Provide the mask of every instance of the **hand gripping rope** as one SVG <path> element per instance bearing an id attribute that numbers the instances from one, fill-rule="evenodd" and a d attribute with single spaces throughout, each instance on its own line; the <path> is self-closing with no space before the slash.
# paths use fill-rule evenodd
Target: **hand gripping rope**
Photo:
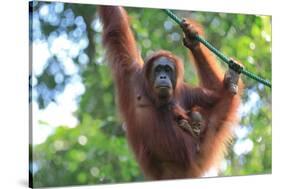
<path id="1" fill-rule="evenodd" d="M 236 63 L 231 59 L 227 57 L 223 54 L 206 40 L 200 36 L 196 34 L 195 39 L 197 40 L 203 44 L 211 51 L 215 54 L 232 69 L 238 73 L 241 73 L 249 77 L 250 78 L 255 80 L 261 83 L 270 88 L 271 88 L 271 84 L 269 81 L 262 78 L 248 71 L 243 67 L 240 65 Z M 182 21 L 171 11 L 167 9 L 163 9 L 169 17 L 173 19 L 175 22 L 181 26 L 182 25 Z"/>

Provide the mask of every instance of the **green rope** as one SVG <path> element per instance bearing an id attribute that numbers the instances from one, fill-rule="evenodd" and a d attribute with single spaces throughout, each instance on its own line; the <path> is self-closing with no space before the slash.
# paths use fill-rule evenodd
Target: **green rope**
<path id="1" fill-rule="evenodd" d="M 250 78 L 255 80 L 261 83 L 270 88 L 271 88 L 271 84 L 269 81 L 262 78 L 246 70 L 242 67 L 234 62 L 233 61 L 233 60 L 227 57 L 223 54 L 217 49 L 213 46 L 207 41 L 203 38 L 200 36 L 198 35 L 194 38 L 203 44 L 211 51 L 215 54 L 222 60 L 226 63 L 227 63 L 229 67 L 239 73 L 241 73 L 249 77 Z M 177 24 L 182 25 L 182 20 L 181 20 L 171 11 L 167 9 L 163 9 L 169 17 L 171 17 Z"/>

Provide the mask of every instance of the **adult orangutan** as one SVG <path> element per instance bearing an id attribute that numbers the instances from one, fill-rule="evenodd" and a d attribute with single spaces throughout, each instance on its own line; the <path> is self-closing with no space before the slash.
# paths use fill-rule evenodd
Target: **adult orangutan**
<path id="1" fill-rule="evenodd" d="M 112 70 L 118 96 L 118 102 L 122 118 L 125 123 L 127 139 L 145 176 L 150 179 L 171 179 L 203 176 L 206 171 L 218 164 L 226 151 L 227 143 L 231 139 L 233 126 L 237 121 L 236 113 L 240 102 L 240 94 L 241 82 L 237 74 L 230 71 L 224 75 L 209 50 L 193 39 L 196 34 L 202 34 L 201 28 L 183 19 L 182 26 L 185 36 L 183 41 L 185 46 L 189 48 L 192 54 L 200 80 L 200 87 L 190 87 L 183 81 L 183 65 L 179 58 L 170 52 L 161 50 L 150 56 L 144 64 L 137 49 L 135 40 L 130 27 L 126 11 L 122 7 L 112 6 L 99 6 L 99 14 L 103 27 L 103 43 L 106 50 L 106 57 Z"/>

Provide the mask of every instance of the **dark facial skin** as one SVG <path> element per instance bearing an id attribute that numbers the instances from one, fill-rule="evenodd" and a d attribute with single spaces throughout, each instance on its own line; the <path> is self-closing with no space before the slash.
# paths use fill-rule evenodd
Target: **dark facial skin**
<path id="1" fill-rule="evenodd" d="M 160 99 L 166 99 L 168 100 L 172 95 L 175 84 L 176 76 L 176 72 L 174 63 L 172 61 L 165 57 L 161 57 L 154 61 L 151 71 L 151 76 L 153 84 L 153 89 L 154 91 Z"/>

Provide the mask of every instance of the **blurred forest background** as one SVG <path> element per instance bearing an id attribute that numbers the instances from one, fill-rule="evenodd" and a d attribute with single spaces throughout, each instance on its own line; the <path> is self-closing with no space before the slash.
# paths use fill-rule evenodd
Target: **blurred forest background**
<path id="1" fill-rule="evenodd" d="M 96 11 L 96 6 L 90 5 L 42 2 L 32 1 L 30 5 L 30 37 L 31 59 L 32 66 L 30 78 L 30 101 L 32 105 L 32 142 L 30 146 L 30 172 L 33 177 L 33 187 L 76 185 L 143 181 L 144 178 L 128 146 L 117 111 L 114 94 L 114 88 L 110 71 L 105 62 L 104 50 L 101 44 L 101 26 Z M 271 173 L 272 162 L 271 123 L 271 90 L 259 83 L 242 75 L 245 86 L 242 104 L 238 112 L 241 118 L 240 126 L 235 130 L 235 138 L 229 149 L 229 153 L 221 164 L 220 171 L 211 171 L 205 176 L 227 176 Z M 248 70 L 271 81 L 271 16 L 179 11 L 173 11 L 180 17 L 192 18 L 198 21 L 204 26 L 207 40 L 224 53 L 242 62 Z M 189 83 L 197 84 L 197 79 L 188 57 L 187 50 L 182 44 L 182 31 L 164 12 L 158 9 L 138 8 L 126 8 L 130 16 L 132 28 L 143 58 L 153 51 L 161 49 L 170 50 L 185 61 L 185 78 Z"/>

